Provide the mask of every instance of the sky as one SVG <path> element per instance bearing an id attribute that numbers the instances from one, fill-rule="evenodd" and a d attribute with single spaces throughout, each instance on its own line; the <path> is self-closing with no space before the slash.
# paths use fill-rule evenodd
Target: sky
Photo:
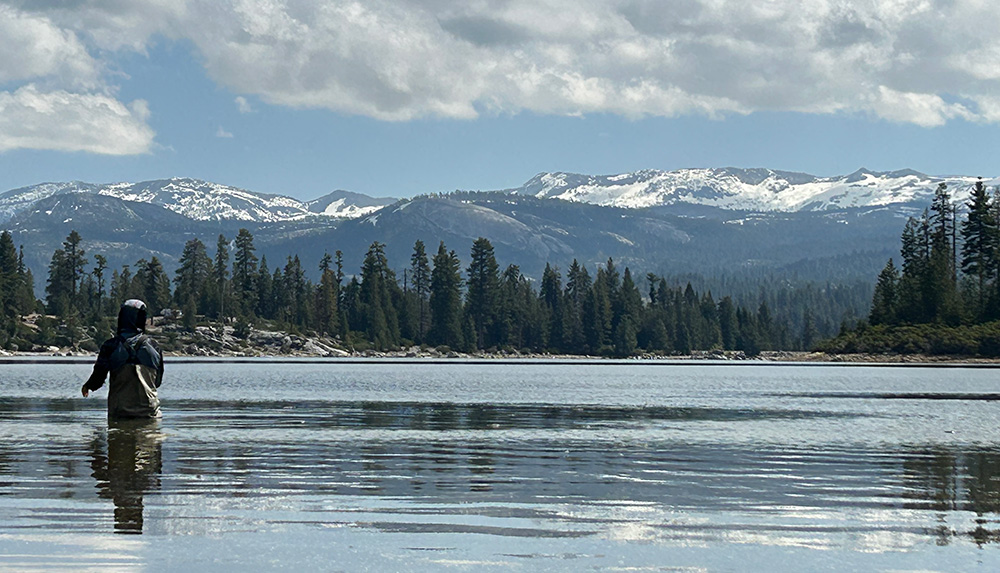
<path id="1" fill-rule="evenodd" d="M 612 175 L 637 170 L 700 167 L 764 167 L 833 177 L 864 167 L 878 171 L 912 168 L 933 175 L 997 175 L 1000 127 L 1000 4 L 979 0 L 421 0 L 316 1 L 312 0 L 0 0 L 0 191 L 51 181 L 111 182 L 190 177 L 309 200 L 339 188 L 378 196 L 517 187 L 543 170 Z"/>

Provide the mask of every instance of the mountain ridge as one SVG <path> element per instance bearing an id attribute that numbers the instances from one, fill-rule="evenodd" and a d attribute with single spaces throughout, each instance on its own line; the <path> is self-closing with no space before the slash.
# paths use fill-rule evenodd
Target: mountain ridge
<path id="1" fill-rule="evenodd" d="M 289 222 L 317 217 L 352 218 L 365 215 L 387 204 L 395 203 L 396 198 L 374 198 L 345 191 L 336 191 L 312 201 L 301 201 L 285 195 L 262 193 L 188 177 L 174 177 L 167 179 L 150 180 L 133 183 L 125 182 L 98 184 L 79 181 L 63 182 L 48 182 L 10 190 L 0 195 L 0 225 L 7 222 L 39 201 L 55 195 L 82 193 L 115 197 L 122 200 L 158 205 L 193 220 L 202 221 L 239 221 L 259 223 Z M 321 210 L 315 207 L 328 199 Z"/>
<path id="2" fill-rule="evenodd" d="M 629 209 L 707 207 L 733 211 L 772 212 L 821 211 L 849 208 L 907 207 L 929 202 L 940 182 L 947 184 L 958 201 L 963 201 L 977 178 L 969 176 L 930 176 L 911 169 L 873 171 L 863 167 L 848 175 L 820 177 L 806 173 L 759 168 L 722 167 L 682 169 L 671 171 L 648 169 L 611 175 L 593 175 L 565 172 L 541 172 L 519 187 L 494 191 L 498 193 L 523 195 Z M 161 206 L 193 220 L 206 221 L 239 221 L 259 223 L 292 222 L 315 218 L 354 219 L 368 216 L 399 200 L 392 197 L 375 197 L 344 190 L 336 190 L 315 199 L 302 201 L 285 195 L 262 193 L 188 177 L 175 177 L 168 179 L 97 184 L 80 181 L 42 183 L 10 190 L 0 195 L 0 225 L 45 197 L 69 193 L 90 193 Z M 999 178 L 985 180 L 990 187 L 1000 183 Z"/>
<path id="3" fill-rule="evenodd" d="M 969 176 L 930 176 L 911 169 L 877 172 L 862 167 L 849 175 L 822 177 L 802 173 L 759 168 L 749 169 L 727 167 L 686 169 L 666 171 L 648 169 L 622 174 L 598 176 L 563 172 L 541 172 L 520 187 L 506 190 L 512 193 L 627 208 L 642 208 L 684 204 L 708 206 L 731 210 L 773 212 L 817 211 L 859 207 L 904 206 L 929 201 L 938 185 L 945 182 L 952 191 L 956 200 L 964 200 L 977 178 Z M 991 186 L 996 185 L 1000 180 L 994 178 L 984 181 Z"/>

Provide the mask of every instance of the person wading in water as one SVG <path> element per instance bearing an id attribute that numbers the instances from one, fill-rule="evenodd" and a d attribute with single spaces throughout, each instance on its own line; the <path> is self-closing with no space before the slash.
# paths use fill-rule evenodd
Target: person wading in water
<path id="1" fill-rule="evenodd" d="M 137 418 L 159 418 L 161 414 L 156 389 L 161 385 L 163 372 L 163 354 L 154 340 L 144 333 L 147 314 L 145 302 L 135 299 L 124 301 L 118 316 L 117 334 L 101 346 L 92 374 L 82 388 L 82 395 L 87 398 L 90 392 L 100 389 L 110 372 L 110 386 L 108 396 L 108 419 Z"/>

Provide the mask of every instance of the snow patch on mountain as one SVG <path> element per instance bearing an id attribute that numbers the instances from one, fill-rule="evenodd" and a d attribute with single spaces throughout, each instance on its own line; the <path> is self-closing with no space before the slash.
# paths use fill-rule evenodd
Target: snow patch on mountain
<path id="1" fill-rule="evenodd" d="M 232 220 L 254 222 L 272 222 L 301 220 L 311 215 L 303 203 L 289 197 L 256 193 L 233 187 L 199 180 L 184 178 L 137 183 L 122 183 L 103 186 L 97 190 L 98 194 L 111 196 L 124 200 L 158 205 L 195 220 Z"/>
<path id="2" fill-rule="evenodd" d="M 92 192 L 95 186 L 80 182 L 65 182 L 63 183 L 44 183 L 28 187 L 11 190 L 0 195 L 0 223 L 8 221 L 16 214 L 29 208 L 38 201 L 54 195 L 72 192 Z"/>
<path id="3" fill-rule="evenodd" d="M 327 195 L 310 201 L 305 204 L 307 209 L 314 214 L 337 218 L 355 219 L 364 217 L 371 214 L 385 206 L 395 203 L 398 199 L 392 198 L 375 198 L 365 195 L 341 190 L 337 190 Z"/>

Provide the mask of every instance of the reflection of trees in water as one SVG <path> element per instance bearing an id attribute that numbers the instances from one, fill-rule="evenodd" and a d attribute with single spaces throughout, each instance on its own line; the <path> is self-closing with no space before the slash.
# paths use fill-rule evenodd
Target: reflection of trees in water
<path id="1" fill-rule="evenodd" d="M 648 406 L 612 406 L 588 404 L 511 404 L 396 402 L 366 402 L 337 402 L 326 411 L 334 415 L 322 422 L 323 427 L 340 428 L 435 430 L 582 429 L 598 427 L 629 427 L 638 423 L 692 421 L 746 421 L 826 416 L 820 413 L 806 413 L 794 410 Z"/>
<path id="2" fill-rule="evenodd" d="M 14 475 L 13 466 L 14 456 L 7 452 L 2 443 L 0 443 L 0 476 L 7 476 Z M 0 487 L 9 487 L 13 485 L 13 482 L 9 482 L 5 479 L 0 478 Z"/>
<path id="3" fill-rule="evenodd" d="M 954 451 L 941 447 L 907 452 L 903 465 L 903 479 L 907 490 L 902 496 L 909 501 L 903 506 L 912 509 L 928 509 L 940 512 L 938 518 L 941 524 L 935 531 L 938 544 L 948 544 L 955 535 L 969 535 L 978 545 L 1000 542 L 1000 452 L 993 450 Z M 947 525 L 948 511 L 968 511 L 976 514 L 976 528 L 970 531 L 958 532 Z"/>
<path id="4" fill-rule="evenodd" d="M 117 533 L 143 533 L 143 501 L 144 495 L 159 488 L 162 469 L 162 444 L 158 420 L 109 421 L 107 435 L 98 433 L 92 442 L 92 467 L 97 489 L 101 498 L 113 500 L 114 507 L 114 528 Z"/>

